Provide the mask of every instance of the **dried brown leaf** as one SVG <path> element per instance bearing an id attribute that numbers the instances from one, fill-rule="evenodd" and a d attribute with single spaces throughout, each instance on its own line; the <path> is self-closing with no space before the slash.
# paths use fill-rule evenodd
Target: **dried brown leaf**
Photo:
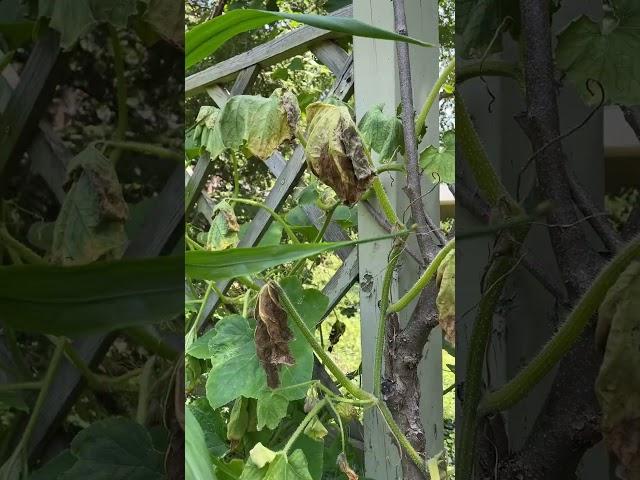
<path id="1" fill-rule="evenodd" d="M 279 384 L 279 370 L 281 365 L 293 365 L 295 362 L 289 350 L 288 343 L 294 338 L 288 326 L 287 314 L 280 305 L 276 290 L 268 284 L 263 287 L 259 293 L 255 311 L 256 325 L 255 341 L 257 355 L 267 377 L 267 383 L 270 388 L 277 388 Z"/>
<path id="2" fill-rule="evenodd" d="M 364 145 L 347 108 L 343 106 L 315 102 L 306 109 L 308 126 L 307 131 L 307 143 L 306 147 L 307 161 L 311 170 L 319 179 L 332 188 L 343 202 L 348 205 L 356 203 L 370 186 L 375 176 L 370 164 Z"/>
<path id="3" fill-rule="evenodd" d="M 340 453 L 337 459 L 337 463 L 341 472 L 345 474 L 348 480 L 359 480 L 359 478 L 355 471 L 352 470 L 350 466 L 344 453 Z"/>

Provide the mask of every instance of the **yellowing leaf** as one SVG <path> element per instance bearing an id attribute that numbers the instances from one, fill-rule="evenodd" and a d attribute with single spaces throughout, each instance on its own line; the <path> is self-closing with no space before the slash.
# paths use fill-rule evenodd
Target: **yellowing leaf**
<path id="1" fill-rule="evenodd" d="M 214 214 L 209 231 L 203 235 L 204 239 L 205 249 L 212 251 L 222 250 L 236 246 L 239 240 L 238 233 L 240 229 L 232 206 L 225 200 L 217 204 L 214 210 Z M 198 239 L 202 238 L 199 234 Z"/>
<path id="2" fill-rule="evenodd" d="M 637 367 L 640 363 L 640 279 L 640 262 L 636 261 L 630 264 L 607 294 L 599 310 L 597 337 L 601 344 L 606 344 L 603 362 L 596 383 L 596 393 L 602 409 L 602 431 L 609 449 L 616 455 L 626 470 L 625 478 L 634 479 L 640 478 L 640 371 Z"/>
<path id="3" fill-rule="evenodd" d="M 277 90 L 268 98 L 253 96 L 241 95 L 232 97 L 225 105 L 220 116 L 220 131 L 226 148 L 234 149 L 243 148 L 250 154 L 264 160 L 268 158 L 284 141 L 294 139 L 300 115 L 296 97 L 289 92 Z"/>
<path id="4" fill-rule="evenodd" d="M 88 147 L 70 161 L 69 168 L 69 176 L 66 186 L 68 191 L 54 227 L 51 257 L 53 263 L 65 265 L 86 264 L 102 258 L 109 259 L 118 258 L 122 253 L 126 240 L 124 224 L 128 216 L 128 209 L 112 162 L 94 147 Z"/>
<path id="5" fill-rule="evenodd" d="M 262 443 L 258 442 L 251 450 L 249 456 L 254 465 L 260 469 L 274 460 L 276 456 L 276 452 L 273 451 L 264 446 Z"/>
<path id="6" fill-rule="evenodd" d="M 304 434 L 317 441 L 321 440 L 328 434 L 328 430 L 326 428 L 316 415 L 309 423 L 308 423 L 304 430 Z"/>
<path id="7" fill-rule="evenodd" d="M 308 126 L 306 151 L 308 164 L 312 172 L 323 182 L 332 188 L 340 199 L 348 205 L 356 203 L 370 186 L 375 176 L 371 166 L 361 138 L 347 108 L 346 107 L 317 102 L 310 105 L 306 110 Z"/>
<path id="8" fill-rule="evenodd" d="M 455 249 L 451 249 L 437 269 L 437 279 L 438 293 L 436 303 L 439 315 L 439 323 L 445 338 L 450 344 L 455 345 Z"/>

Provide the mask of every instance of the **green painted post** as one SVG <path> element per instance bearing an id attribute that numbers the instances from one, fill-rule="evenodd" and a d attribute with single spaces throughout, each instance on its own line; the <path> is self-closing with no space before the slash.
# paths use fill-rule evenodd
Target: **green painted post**
<path id="1" fill-rule="evenodd" d="M 394 42 L 358 38 L 354 40 L 355 109 L 358 120 L 373 106 L 384 102 L 386 114 L 393 114 L 400 101 L 398 73 Z M 378 302 L 391 241 L 383 241 L 359 246 L 360 297 L 362 330 L 363 385 L 368 391 L 372 389 L 376 326 L 379 316 Z M 426 436 L 428 453 L 432 455 L 441 451 L 443 444 L 441 334 L 438 328 L 432 332 L 419 368 L 421 383 L 421 412 Z M 375 410 L 365 414 L 365 436 L 364 440 L 366 477 L 377 480 L 402 479 L 399 452 L 382 417 Z M 417 110 L 422 104 L 430 88 L 438 77 L 438 48 L 411 47 L 414 100 Z M 437 0 L 407 1 L 407 16 L 409 35 L 438 44 L 438 13 Z M 387 29 L 393 29 L 393 9 L 390 0 L 354 0 L 354 18 Z M 421 270 L 411 257 L 405 255 L 401 260 L 392 287 L 392 299 L 396 300 L 413 285 Z M 400 214 L 404 213 L 409 201 L 403 191 L 404 173 L 384 173 L 381 178 L 392 204 Z M 379 235 L 384 232 L 363 206 L 359 208 L 359 234 L 363 238 Z M 435 144 L 438 140 L 438 124 L 437 111 L 433 111 L 427 119 L 428 132 L 423 142 Z M 427 211 L 435 221 L 439 222 L 439 207 L 438 188 L 424 199 Z M 400 315 L 401 326 L 407 321 L 411 308 Z M 423 192 L 431 191 L 431 186 L 425 181 Z M 413 248 L 418 251 L 414 241 Z"/>

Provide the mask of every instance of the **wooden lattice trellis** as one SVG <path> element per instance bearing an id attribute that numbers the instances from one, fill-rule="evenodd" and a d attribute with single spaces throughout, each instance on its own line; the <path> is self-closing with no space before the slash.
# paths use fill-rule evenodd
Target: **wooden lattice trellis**
<path id="1" fill-rule="evenodd" d="M 220 108 L 232 96 L 247 92 L 260 69 L 310 50 L 319 61 L 328 67 L 336 78 L 328 93 L 346 102 L 356 91 L 356 114 L 361 117 L 364 110 L 384 100 L 394 107 L 399 102 L 393 42 L 354 40 L 353 56 L 349 54 L 334 42 L 338 34 L 310 27 L 301 27 L 248 51 L 189 76 L 185 83 L 187 97 L 206 92 Z M 377 242 L 338 251 L 342 264 L 322 291 L 330 299 L 327 314 L 357 281 L 361 282 L 360 305 L 362 332 L 363 386 L 369 389 L 372 378 L 376 323 L 379 313 L 378 295 L 390 242 Z M 432 333 L 419 369 L 424 379 L 421 386 L 428 454 L 434 455 L 442 450 L 442 379 L 439 329 Z M 360 432 L 368 477 L 384 480 L 402 477 L 398 452 L 385 424 L 375 411 L 365 414 L 365 433 Z M 276 180 L 265 201 L 267 206 L 277 211 L 300 182 L 306 167 L 304 149 L 299 145 L 287 161 L 278 151 L 265 162 Z M 209 197 L 200 193 L 211 170 L 210 158 L 205 154 L 199 158 L 191 174 L 186 173 L 186 212 L 195 208 L 209 217 L 213 204 Z M 337 16 L 351 16 L 387 29 L 393 29 L 391 3 L 387 0 L 355 0 L 354 4 L 332 13 Z M 434 43 L 438 42 L 437 2 L 416 2 L 409 11 L 410 25 L 417 26 L 418 35 Z M 414 89 L 423 99 L 438 73 L 438 52 L 434 49 L 425 56 L 415 58 L 420 86 Z M 359 232 L 362 237 L 384 234 L 385 226 L 381 216 L 367 201 L 359 207 Z M 260 208 L 238 246 L 249 247 L 257 245 L 273 220 L 270 214 Z M 392 292 L 397 295 L 410 287 L 422 266 L 417 264 L 413 254 L 398 271 Z M 407 206 L 406 199 L 401 189 L 402 179 L 390 173 L 383 180 L 393 204 L 400 212 Z M 202 332 L 206 320 L 219 304 L 220 298 L 213 292 L 207 296 L 197 327 Z M 316 206 L 304 205 L 304 211 L 315 226 L 321 228 L 324 215 Z M 432 217 L 437 221 L 439 209 L 437 189 L 430 189 L 435 192 L 426 197 L 425 204 Z M 325 241 L 344 240 L 347 234 L 332 222 L 324 236 Z M 437 142 L 437 111 L 428 120 L 430 131 L 428 141 Z M 232 281 L 223 281 L 217 285 L 224 294 L 230 286 Z M 325 372 L 316 361 L 316 374 Z M 235 80 L 228 92 L 223 85 Z M 360 63 L 361 79 L 355 77 Z M 400 321 L 405 322 L 408 312 L 404 312 Z M 422 56 L 425 50 L 412 50 Z M 359 251 L 366 262 L 359 262 Z"/>
<path id="2" fill-rule="evenodd" d="M 67 165 L 72 156 L 50 125 L 43 117 L 58 81 L 58 69 L 63 59 L 58 34 L 51 29 L 39 37 L 20 75 L 10 66 L 3 71 L 0 81 L 12 91 L 6 105 L 0 106 L 1 124 L 7 126 L 0 134 L 0 175 L 19 161 L 24 152 L 29 156 L 31 172 L 42 177 L 61 205 L 65 196 L 63 188 L 67 173 Z M 182 165 L 177 164 L 166 183 L 153 202 L 137 235 L 131 238 L 124 255 L 129 258 L 153 257 L 163 254 L 180 252 L 184 216 L 183 201 Z M 82 390 L 84 379 L 81 372 L 64 358 L 45 400 L 47 408 L 42 411 L 32 437 L 29 451 L 32 458 L 46 456 L 50 448 L 54 453 L 59 445 L 51 436 L 55 428 L 68 414 Z M 74 341 L 73 345 L 78 354 L 90 368 L 99 365 L 114 340 L 115 334 L 87 336 Z M 182 336 L 171 335 L 165 338 L 177 351 L 183 349 Z M 0 341 L 0 355 L 9 362 L 11 357 L 4 342 Z"/>

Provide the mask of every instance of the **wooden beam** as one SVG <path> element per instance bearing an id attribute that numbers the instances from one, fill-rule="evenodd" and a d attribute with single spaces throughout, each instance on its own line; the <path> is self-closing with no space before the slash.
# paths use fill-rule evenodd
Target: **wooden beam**
<path id="1" fill-rule="evenodd" d="M 14 160 L 25 148 L 48 102 L 56 83 L 55 72 L 61 50 L 59 44 L 59 35 L 52 30 L 46 30 L 38 41 L 28 59 L 21 76 L 20 80 L 0 118 L 0 174 L 4 173 L 10 160 Z"/>
<path id="2" fill-rule="evenodd" d="M 311 50 L 319 61 L 329 68 L 334 75 L 340 74 L 343 70 L 345 64 L 348 59 L 349 55 L 348 53 L 333 41 L 326 41 L 312 47 Z"/>
<path id="3" fill-rule="evenodd" d="M 195 95 L 204 91 L 211 85 L 228 81 L 234 78 L 244 69 L 256 65 L 264 68 L 290 57 L 307 51 L 311 45 L 329 39 L 336 38 L 343 35 L 307 26 L 303 26 L 286 33 L 247 52 L 238 55 L 232 58 L 218 63 L 202 71 L 187 77 L 185 84 L 185 93 L 187 97 Z M 338 17 L 352 17 L 352 7 L 348 6 L 336 11 L 332 15 Z"/>

